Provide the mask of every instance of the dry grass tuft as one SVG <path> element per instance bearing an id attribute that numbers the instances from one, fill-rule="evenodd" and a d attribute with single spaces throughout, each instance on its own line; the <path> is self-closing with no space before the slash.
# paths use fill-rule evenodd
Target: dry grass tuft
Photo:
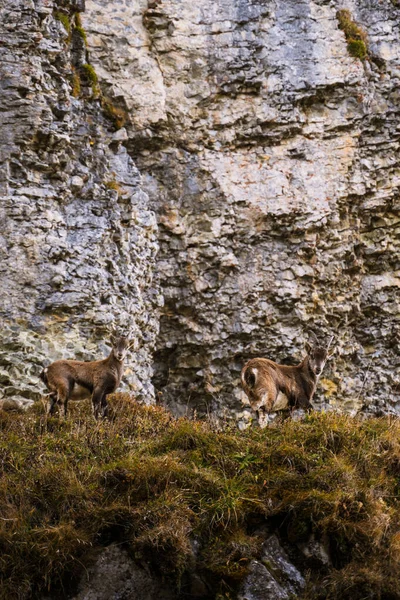
<path id="1" fill-rule="evenodd" d="M 101 105 L 104 112 L 106 116 L 113 124 L 115 129 L 117 130 L 125 126 L 129 121 L 129 115 L 126 109 L 120 106 L 117 106 L 113 100 L 105 96 L 102 96 L 101 101 Z"/>

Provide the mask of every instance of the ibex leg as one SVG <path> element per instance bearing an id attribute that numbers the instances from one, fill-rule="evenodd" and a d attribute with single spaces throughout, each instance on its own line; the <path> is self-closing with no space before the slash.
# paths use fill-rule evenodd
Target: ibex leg
<path id="1" fill-rule="evenodd" d="M 298 407 L 301 408 L 308 413 L 314 408 L 310 400 L 305 396 L 300 396 L 298 399 Z"/>
<path id="2" fill-rule="evenodd" d="M 60 386 L 58 389 L 57 398 L 57 402 L 62 410 L 63 416 L 66 417 L 67 415 L 67 408 L 69 393 L 68 387 L 66 386 Z"/>
<path id="3" fill-rule="evenodd" d="M 97 419 L 101 416 L 102 412 L 103 402 L 103 398 L 105 398 L 105 395 L 102 388 L 95 388 L 92 395 L 92 405 L 94 417 Z"/>
<path id="4" fill-rule="evenodd" d="M 103 418 L 108 417 L 108 407 L 107 398 L 106 394 L 104 394 L 101 404 L 101 413 Z"/>
<path id="5" fill-rule="evenodd" d="M 49 395 L 50 401 L 47 410 L 48 415 L 53 415 L 54 413 L 57 402 L 57 392 L 53 392 Z"/>
<path id="6" fill-rule="evenodd" d="M 263 428 L 267 427 L 269 423 L 269 414 L 266 410 L 266 406 L 261 406 L 257 412 L 258 419 L 260 427 Z"/>

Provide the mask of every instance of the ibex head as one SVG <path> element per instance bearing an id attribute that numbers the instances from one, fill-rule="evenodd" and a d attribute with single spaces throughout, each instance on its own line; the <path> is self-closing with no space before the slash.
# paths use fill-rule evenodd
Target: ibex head
<path id="1" fill-rule="evenodd" d="M 326 362 L 333 354 L 329 354 L 329 349 L 334 338 L 333 335 L 326 346 L 321 345 L 315 336 L 314 337 L 313 343 L 306 342 L 305 346 L 307 351 L 309 368 L 316 377 L 319 377 L 322 372 Z"/>
<path id="2" fill-rule="evenodd" d="M 134 345 L 135 341 L 131 339 L 132 335 L 132 331 L 131 330 L 126 334 L 123 335 L 119 334 L 114 330 L 111 336 L 112 352 L 116 360 L 122 362 L 125 358 L 128 352 Z"/>

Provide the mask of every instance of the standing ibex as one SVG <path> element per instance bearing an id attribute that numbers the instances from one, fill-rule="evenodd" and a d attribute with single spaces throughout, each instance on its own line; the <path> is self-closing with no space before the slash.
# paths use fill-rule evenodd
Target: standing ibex
<path id="1" fill-rule="evenodd" d="M 251 407 L 257 412 L 261 426 L 265 418 L 269 413 L 288 408 L 292 409 L 301 408 L 308 410 L 312 409 L 311 403 L 319 377 L 329 356 L 328 352 L 333 339 L 332 336 L 326 347 L 320 346 L 316 339 L 313 344 L 306 343 L 307 356 L 298 365 L 294 366 L 281 365 L 267 359 L 261 358 L 252 359 L 246 363 L 241 372 L 241 379 L 243 388 L 249 399 Z"/>
<path id="2" fill-rule="evenodd" d="M 96 418 L 107 415 L 107 405 L 106 396 L 116 390 L 120 383 L 123 373 L 123 363 L 127 353 L 132 345 L 128 336 L 116 336 L 111 336 L 112 348 L 111 352 L 107 358 L 103 360 L 88 362 L 73 360 L 57 360 L 44 369 L 40 375 L 50 392 L 50 399 L 49 414 L 53 414 L 57 403 L 63 408 L 64 417 L 67 413 L 68 400 L 79 400 L 91 397 L 93 412 Z"/>

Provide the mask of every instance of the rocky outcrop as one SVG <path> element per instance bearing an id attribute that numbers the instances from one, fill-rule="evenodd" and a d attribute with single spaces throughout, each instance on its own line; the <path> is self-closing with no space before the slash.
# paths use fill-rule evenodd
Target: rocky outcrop
<path id="1" fill-rule="evenodd" d="M 123 547 L 112 544 L 92 557 L 91 562 L 79 584 L 78 591 L 70 600 L 132 600 L 138 598 L 142 600 L 175 600 L 188 594 L 193 598 L 213 598 L 212 586 L 208 585 L 198 565 L 194 565 L 191 574 L 185 574 L 185 591 L 181 594 L 172 588 L 167 582 L 150 570 L 148 564 L 145 568 L 137 563 Z M 233 595 L 239 600 L 288 600 L 301 594 L 305 586 L 305 580 L 299 571 L 290 561 L 276 535 L 270 535 L 263 546 L 263 553 L 260 561 L 253 560 L 248 568 L 248 572 L 240 586 L 238 593 Z"/>
<path id="2" fill-rule="evenodd" d="M 111 545 L 98 555 L 80 583 L 78 594 L 71 600 L 128 600 L 137 598 L 143 600 L 174 600 L 174 595 L 166 584 L 135 563 L 125 550 L 115 545 Z"/>
<path id="3" fill-rule="evenodd" d="M 133 326 L 138 343 L 128 375 L 130 386 L 142 397 L 151 398 L 151 352 L 158 324 L 154 315 L 158 293 L 151 289 L 154 259 L 157 248 L 155 219 L 148 205 L 148 198 L 140 186 L 140 176 L 123 144 L 123 130 L 116 132 L 101 108 L 94 82 L 84 76 L 87 59 L 87 49 L 73 27 L 74 14 L 85 7 L 82 1 L 61 2 L 20 0 L 12 3 L 0 1 L 0 101 L 3 121 L 0 142 L 0 177 L 1 203 L 0 264 L 1 282 L 0 381 L 4 398 L 17 396 L 22 402 L 39 397 L 42 389 L 37 377 L 44 363 L 61 357 L 91 359 L 100 357 L 107 352 L 109 330 L 114 325 L 124 328 Z"/>
<path id="4" fill-rule="evenodd" d="M 399 395 L 398 312 L 398 278 L 399 114 L 398 90 L 400 71 L 399 8 L 392 0 L 349 1 L 293 0 L 286 2 L 203 0 L 191 5 L 169 0 L 128 4 L 88 0 L 84 17 L 92 59 L 107 93 L 125 104 L 130 116 L 125 145 L 143 175 L 143 183 L 158 216 L 160 249 L 156 270 L 158 284 L 165 297 L 157 342 L 155 384 L 172 406 L 183 399 L 190 405 L 211 409 L 233 406 L 242 416 L 239 371 L 245 359 L 262 354 L 284 362 L 301 358 L 303 342 L 312 331 L 322 338 L 336 333 L 337 355 L 319 388 L 319 402 L 351 411 L 363 405 L 398 409 Z M 350 55 L 344 32 L 339 27 L 337 11 L 346 8 L 368 39 L 368 57 L 364 62 Z"/>
<path id="5" fill-rule="evenodd" d="M 180 411 L 190 406 L 221 413 L 229 406 L 244 424 L 250 415 L 243 407 L 238 375 L 245 360 L 260 354 L 287 363 L 300 359 L 304 342 L 312 331 L 323 339 L 335 333 L 337 353 L 319 387 L 319 405 L 354 411 L 364 404 L 372 411 L 399 409 L 398 299 L 399 97 L 400 65 L 399 6 L 390 0 L 299 0 L 278 1 L 208 0 L 184 4 L 175 0 L 139 0 L 127 3 L 110 0 L 88 0 L 84 3 L 21 0 L 11 8 L 2 3 L 2 101 L 7 109 L 1 144 L 2 184 L 7 195 L 2 208 L 7 225 L 3 238 L 2 289 L 6 291 L 0 377 L 6 394 L 35 395 L 37 366 L 47 356 L 93 355 L 102 347 L 92 342 L 109 322 L 135 319 L 140 345 L 128 380 L 151 400 L 152 350 L 155 363 L 154 383 L 166 403 Z M 346 8 L 368 39 L 368 55 L 364 61 L 351 55 L 336 12 Z M 88 62 L 93 66 L 100 82 L 103 108 L 83 76 L 81 97 L 73 98 L 73 74 Z M 77 32 L 70 38 L 56 11 L 70 15 L 80 11 L 89 49 Z M 107 111 L 121 129 L 113 133 Z M 158 234 L 150 211 L 157 213 Z M 157 309 L 163 303 L 158 327 Z M 19 367 L 28 354 L 27 368 Z"/>
<path id="6" fill-rule="evenodd" d="M 250 564 L 248 573 L 241 586 L 237 600 L 287 600 L 298 597 L 305 587 L 305 581 L 303 577 L 296 567 L 291 563 L 285 551 L 282 547 L 276 535 L 271 535 L 263 545 L 263 553 L 260 561 L 255 560 Z"/>

